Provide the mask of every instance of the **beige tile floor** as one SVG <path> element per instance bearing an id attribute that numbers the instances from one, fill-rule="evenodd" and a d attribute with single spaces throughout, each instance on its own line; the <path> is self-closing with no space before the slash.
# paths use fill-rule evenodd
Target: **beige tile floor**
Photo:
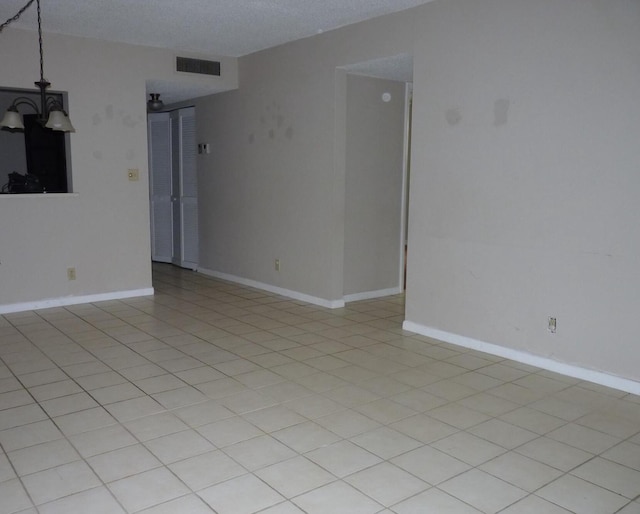
<path id="1" fill-rule="evenodd" d="M 353 303 L 332 311 L 163 265 L 153 266 L 156 296 L 4 315 L 0 324 L 0 513 L 81 514 L 145 513 L 150 514 L 335 513 L 427 513 L 580 514 L 640 514 L 640 398 L 481 353 L 467 350 L 401 331 L 405 299 L 401 296 Z"/>

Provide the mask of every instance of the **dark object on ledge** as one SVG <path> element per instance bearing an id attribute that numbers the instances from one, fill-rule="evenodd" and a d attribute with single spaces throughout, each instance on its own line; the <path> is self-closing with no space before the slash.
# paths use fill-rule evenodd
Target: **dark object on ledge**
<path id="1" fill-rule="evenodd" d="M 43 193 L 44 189 L 38 177 L 32 174 L 28 174 L 22 175 L 16 172 L 9 173 L 9 182 L 2 187 L 2 193 Z"/>

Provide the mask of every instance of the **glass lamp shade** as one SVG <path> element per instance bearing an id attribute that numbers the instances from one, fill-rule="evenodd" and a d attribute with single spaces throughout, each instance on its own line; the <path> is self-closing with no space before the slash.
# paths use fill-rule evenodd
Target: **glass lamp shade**
<path id="1" fill-rule="evenodd" d="M 25 129 L 23 122 L 22 117 L 18 111 L 14 108 L 9 107 L 5 113 L 3 118 L 0 122 L 0 127 L 6 127 L 12 129 Z"/>
<path id="2" fill-rule="evenodd" d="M 48 120 L 44 127 L 54 130 L 66 132 L 70 132 L 74 133 L 75 129 L 72 125 L 69 119 L 63 111 L 54 109 L 50 111 Z"/>

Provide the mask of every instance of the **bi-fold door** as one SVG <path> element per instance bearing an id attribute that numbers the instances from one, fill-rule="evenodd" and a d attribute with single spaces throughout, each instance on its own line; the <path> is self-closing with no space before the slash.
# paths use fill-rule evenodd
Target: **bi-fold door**
<path id="1" fill-rule="evenodd" d="M 169 262 L 185 268 L 196 269 L 198 264 L 198 221 L 195 122 L 195 109 L 191 107 L 165 113 L 150 113 L 148 119 L 150 183 L 152 261 Z"/>

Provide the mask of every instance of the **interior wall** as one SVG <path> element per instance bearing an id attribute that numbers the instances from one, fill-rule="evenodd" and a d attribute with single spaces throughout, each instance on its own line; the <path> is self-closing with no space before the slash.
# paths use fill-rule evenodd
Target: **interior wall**
<path id="1" fill-rule="evenodd" d="M 68 91 L 69 114 L 77 132 L 71 135 L 71 162 L 73 174 L 73 194 L 0 195 L 0 311 L 47 302 L 68 302 L 91 295 L 150 292 L 151 282 L 145 79 L 175 79 L 173 51 L 168 51 L 51 34 L 44 34 L 45 74 L 56 90 Z M 11 77 L 3 77 L 2 87 L 31 88 L 38 72 L 38 41 L 33 32 L 6 28 L 0 35 L 0 69 L 12 69 Z M 140 180 L 134 183 L 128 180 L 128 168 L 139 169 Z M 67 267 L 76 267 L 76 281 L 67 280 Z M 230 77 L 230 87 L 237 85 L 237 77 Z"/>
<path id="2" fill-rule="evenodd" d="M 405 108 L 405 83 L 349 74 L 347 80 L 346 174 L 344 248 L 344 295 L 382 292 L 391 289 L 401 291 L 400 276 L 401 256 L 402 202 Z"/>
<path id="3" fill-rule="evenodd" d="M 639 253 L 637 198 L 640 194 L 638 159 L 640 58 L 639 3 L 629 0 L 438 0 L 415 9 L 348 27 L 242 58 L 239 91 L 208 98 L 199 103 L 199 141 L 212 143 L 212 155 L 202 156 L 201 190 L 210 200 L 201 213 L 202 242 L 201 263 L 206 268 L 331 300 L 342 298 L 345 232 L 345 190 L 346 74 L 335 67 L 402 52 L 414 54 L 414 105 L 406 319 L 416 327 L 434 329 L 454 339 L 459 336 L 638 380 L 635 311 L 640 299 L 640 279 L 636 263 Z M 547 331 L 548 317 L 557 317 L 557 334 Z M 274 271 L 273 259 L 281 259 L 281 272 Z"/>
<path id="4" fill-rule="evenodd" d="M 640 194 L 639 158 L 640 110 L 638 87 L 640 80 L 640 2 L 625 0 L 446 0 L 427 5 L 414 57 L 414 113 L 406 319 L 418 326 L 497 345 L 570 364 L 640 381 L 637 311 L 640 300 L 640 275 L 637 264 L 640 253 L 638 198 Z M 557 334 L 548 331 L 548 317 L 557 317 Z"/>
<path id="5" fill-rule="evenodd" d="M 304 295 L 327 302 L 342 302 L 344 294 L 342 264 L 344 259 L 345 175 L 346 150 L 336 155 L 346 120 L 346 78 L 339 66 L 407 52 L 411 50 L 413 21 L 408 11 L 288 44 L 241 58 L 239 62 L 240 86 L 239 90 L 194 100 L 198 118 L 198 143 L 211 143 L 211 154 L 198 156 L 200 200 L 200 268 L 204 271 L 233 276 Z M 274 260 L 280 260 L 280 271 L 275 271 Z"/>

